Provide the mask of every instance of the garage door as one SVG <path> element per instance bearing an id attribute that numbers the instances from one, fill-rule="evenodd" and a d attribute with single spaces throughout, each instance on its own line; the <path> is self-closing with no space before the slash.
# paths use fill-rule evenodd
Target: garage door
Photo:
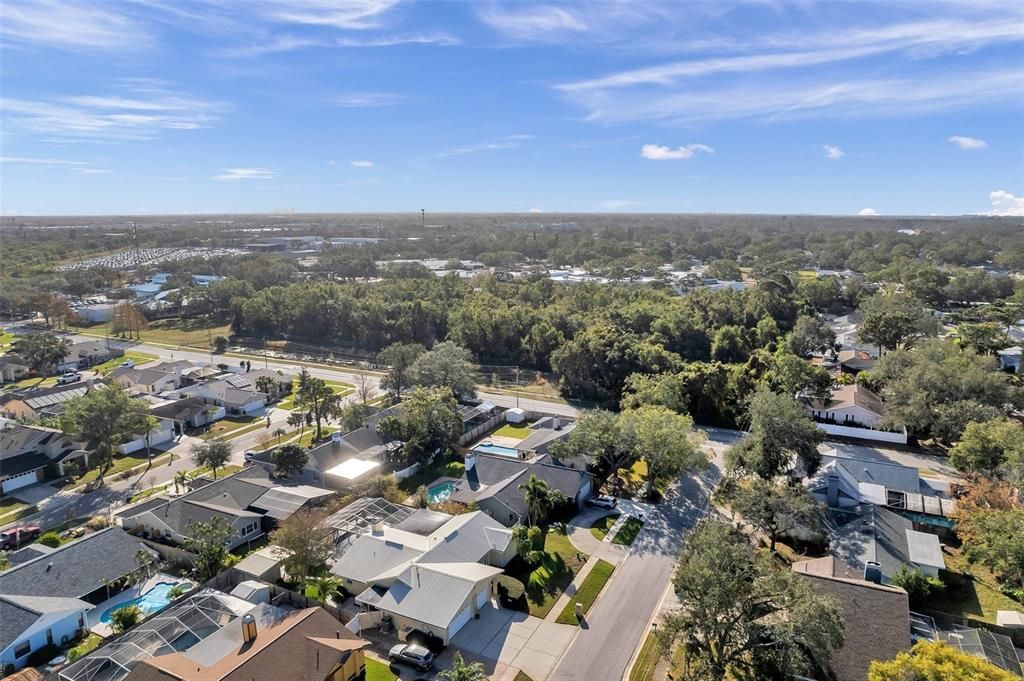
<path id="1" fill-rule="evenodd" d="M 457 634 L 461 629 L 471 618 L 471 610 L 468 606 L 460 612 L 454 619 L 448 628 L 448 636 L 449 640 Z"/>
<path id="2" fill-rule="evenodd" d="M 37 481 L 37 475 L 35 470 L 12 477 L 4 481 L 0 486 L 4 494 L 33 484 Z"/>
<path id="3" fill-rule="evenodd" d="M 476 599 L 476 605 L 477 609 L 483 608 L 489 600 L 489 594 L 487 590 L 485 590 L 478 593 Z"/>

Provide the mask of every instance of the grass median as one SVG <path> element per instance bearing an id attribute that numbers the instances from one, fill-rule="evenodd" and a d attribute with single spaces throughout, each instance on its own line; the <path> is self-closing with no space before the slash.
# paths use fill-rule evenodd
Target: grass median
<path id="1" fill-rule="evenodd" d="M 576 603 L 582 604 L 584 615 L 588 612 L 614 571 L 616 567 L 603 559 L 598 561 L 584 579 L 577 592 L 573 594 L 569 602 L 557 618 L 557 623 L 575 625 L 579 623 L 576 617 Z"/>

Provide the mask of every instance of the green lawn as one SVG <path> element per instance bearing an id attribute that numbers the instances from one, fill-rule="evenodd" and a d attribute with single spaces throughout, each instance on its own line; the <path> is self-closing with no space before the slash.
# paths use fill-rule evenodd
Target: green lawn
<path id="1" fill-rule="evenodd" d="M 192 320 L 169 319 L 155 321 L 139 334 L 143 342 L 152 342 L 170 345 L 186 346 L 208 350 L 212 340 L 218 336 L 231 337 L 230 324 L 215 324 L 202 319 Z M 79 332 L 90 335 L 106 336 L 109 332 L 109 323 L 74 329 Z"/>
<path id="2" fill-rule="evenodd" d="M 148 460 L 144 452 L 134 454 L 114 457 L 112 466 L 105 474 L 105 479 L 109 480 L 119 473 L 132 468 L 146 463 Z M 97 479 L 99 469 L 95 467 L 87 471 L 80 477 L 75 480 L 73 484 L 76 486 L 88 483 Z M 170 455 L 165 455 L 152 458 L 152 464 L 155 466 L 165 463 L 169 460 Z"/>
<path id="3" fill-rule="evenodd" d="M 100 636 L 94 633 L 90 632 L 87 636 L 72 647 L 68 649 L 67 656 L 69 661 L 74 661 L 86 655 L 96 649 L 102 644 L 104 639 Z"/>
<path id="4" fill-rule="evenodd" d="M 10 333 L 0 332 L 0 350 L 6 350 L 9 345 L 12 344 L 16 337 L 15 335 Z"/>
<path id="5" fill-rule="evenodd" d="M 593 536 L 599 540 L 603 540 L 612 526 L 617 521 L 619 516 L 616 513 L 599 518 L 592 524 L 590 529 Z"/>
<path id="6" fill-rule="evenodd" d="M 293 382 L 292 391 L 279 402 L 273 405 L 275 409 L 290 410 L 295 409 L 295 400 L 298 387 L 298 377 Z M 348 395 L 355 390 L 355 386 L 351 384 L 339 381 L 332 381 L 326 380 L 326 385 L 332 389 L 334 393 L 339 394 L 344 397 Z"/>
<path id="7" fill-rule="evenodd" d="M 461 462 L 456 461 L 433 465 L 428 468 L 422 469 L 414 475 L 399 482 L 398 485 L 401 490 L 408 494 L 414 494 L 419 486 L 428 484 L 437 478 L 446 476 L 456 478 L 461 478 L 465 471 L 465 465 Z"/>
<path id="8" fill-rule="evenodd" d="M 158 356 L 140 352 L 130 351 L 126 351 L 123 356 L 114 358 L 89 368 L 91 370 L 104 375 L 120 367 L 126 361 L 130 360 L 136 365 L 144 364 L 159 359 Z"/>
<path id="9" fill-rule="evenodd" d="M 513 438 L 524 439 L 531 434 L 531 431 L 528 423 L 516 424 L 506 423 L 491 434 L 493 435 Z"/>
<path id="10" fill-rule="evenodd" d="M 643 525 L 638 518 L 632 516 L 624 522 L 622 526 L 613 538 L 611 543 L 626 546 L 631 545 L 641 530 Z"/>
<path id="11" fill-rule="evenodd" d="M 947 585 L 945 589 L 932 595 L 924 609 L 961 616 L 965 618 L 995 623 L 998 610 L 1020 610 L 1022 605 L 999 591 L 998 584 L 993 574 L 982 566 L 969 564 L 958 548 L 946 547 L 943 551 L 947 569 L 940 572 L 940 576 Z M 968 572 L 974 579 L 966 578 Z"/>
<path id="12" fill-rule="evenodd" d="M 28 505 L 13 497 L 8 495 L 0 498 L 0 524 L 5 524 L 9 522 L 14 522 L 24 515 L 34 512 L 35 507 Z"/>
<path id="13" fill-rule="evenodd" d="M 57 384 L 57 376 L 44 377 L 35 376 L 24 378 L 14 382 L 3 385 L 5 390 L 11 390 L 27 388 L 44 388 L 53 386 Z"/>
<path id="14" fill-rule="evenodd" d="M 577 602 L 582 604 L 584 615 L 588 612 L 614 571 L 615 566 L 607 561 L 599 560 L 587 575 L 577 591 L 555 621 L 562 624 L 578 624 L 575 612 L 575 606 Z"/>
<path id="15" fill-rule="evenodd" d="M 208 431 L 201 436 L 203 439 L 226 438 L 236 437 L 259 428 L 265 427 L 266 417 L 260 416 L 251 416 L 247 417 L 227 417 L 215 422 Z"/>
<path id="16" fill-rule="evenodd" d="M 391 672 L 389 666 L 385 664 L 372 659 L 367 658 L 365 661 L 365 681 L 394 681 L 399 678 L 395 674 Z"/>
<path id="17" fill-rule="evenodd" d="M 550 530 L 546 535 L 544 557 L 538 565 L 533 568 L 519 559 L 512 564 L 518 566 L 514 572 L 509 572 L 508 576 L 520 582 L 526 593 L 529 615 L 544 618 L 586 561 L 587 556 L 577 551 L 565 535 Z"/>
<path id="18" fill-rule="evenodd" d="M 653 681 L 655 670 L 660 658 L 656 636 L 650 632 L 645 638 L 633 667 L 630 671 L 629 681 Z"/>

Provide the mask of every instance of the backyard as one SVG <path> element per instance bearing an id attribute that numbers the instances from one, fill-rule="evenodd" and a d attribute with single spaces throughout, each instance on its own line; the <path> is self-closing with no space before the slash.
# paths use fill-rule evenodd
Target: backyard
<path id="1" fill-rule="evenodd" d="M 992 573 L 982 566 L 969 564 L 959 548 L 947 546 L 942 549 L 947 569 L 940 572 L 940 576 L 947 585 L 945 589 L 931 596 L 924 609 L 987 622 L 995 623 L 998 610 L 1022 610 L 1022 605 L 1001 592 L 997 581 Z"/>
<path id="2" fill-rule="evenodd" d="M 392 672 L 387 664 L 368 658 L 365 661 L 365 681 L 394 681 L 399 678 Z"/>
<path id="3" fill-rule="evenodd" d="M 465 470 L 464 464 L 459 461 L 447 461 L 435 463 L 428 468 L 423 468 L 411 477 L 399 481 L 398 486 L 404 492 L 411 495 L 422 485 L 426 485 L 440 477 L 446 477 L 461 478 Z"/>
<path id="4" fill-rule="evenodd" d="M 510 591 L 510 595 L 515 598 L 517 592 L 525 592 L 529 615 L 543 618 L 548 614 L 565 589 L 586 562 L 587 556 L 580 553 L 570 542 L 566 535 L 551 530 L 546 534 L 543 557 L 535 568 L 519 557 L 510 563 L 505 575 L 498 580 Z"/>

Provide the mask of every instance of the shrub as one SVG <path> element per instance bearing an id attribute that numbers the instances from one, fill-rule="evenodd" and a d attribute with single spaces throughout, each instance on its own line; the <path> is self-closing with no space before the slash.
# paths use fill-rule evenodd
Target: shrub
<path id="1" fill-rule="evenodd" d="M 143 611 L 136 605 L 128 605 L 113 611 L 110 616 L 110 628 L 116 633 L 121 633 L 142 621 L 143 617 Z"/>
<path id="2" fill-rule="evenodd" d="M 52 548 L 56 548 L 60 546 L 62 542 L 60 535 L 54 531 L 49 531 L 44 533 L 38 538 L 37 542 Z"/>
<path id="3" fill-rule="evenodd" d="M 110 521 L 107 516 L 98 515 L 92 517 L 87 521 L 86 526 L 91 530 L 96 531 L 104 529 L 110 526 Z"/>
<path id="4" fill-rule="evenodd" d="M 902 588 L 907 591 L 910 604 L 919 604 L 928 599 L 931 594 L 945 589 L 945 585 L 939 578 L 924 575 L 921 571 L 902 566 L 899 570 L 891 579 L 891 584 Z"/>
<path id="5" fill-rule="evenodd" d="M 420 485 L 417 489 L 415 494 L 416 502 L 419 508 L 426 508 L 429 504 L 429 493 L 427 487 L 424 485 Z"/>

